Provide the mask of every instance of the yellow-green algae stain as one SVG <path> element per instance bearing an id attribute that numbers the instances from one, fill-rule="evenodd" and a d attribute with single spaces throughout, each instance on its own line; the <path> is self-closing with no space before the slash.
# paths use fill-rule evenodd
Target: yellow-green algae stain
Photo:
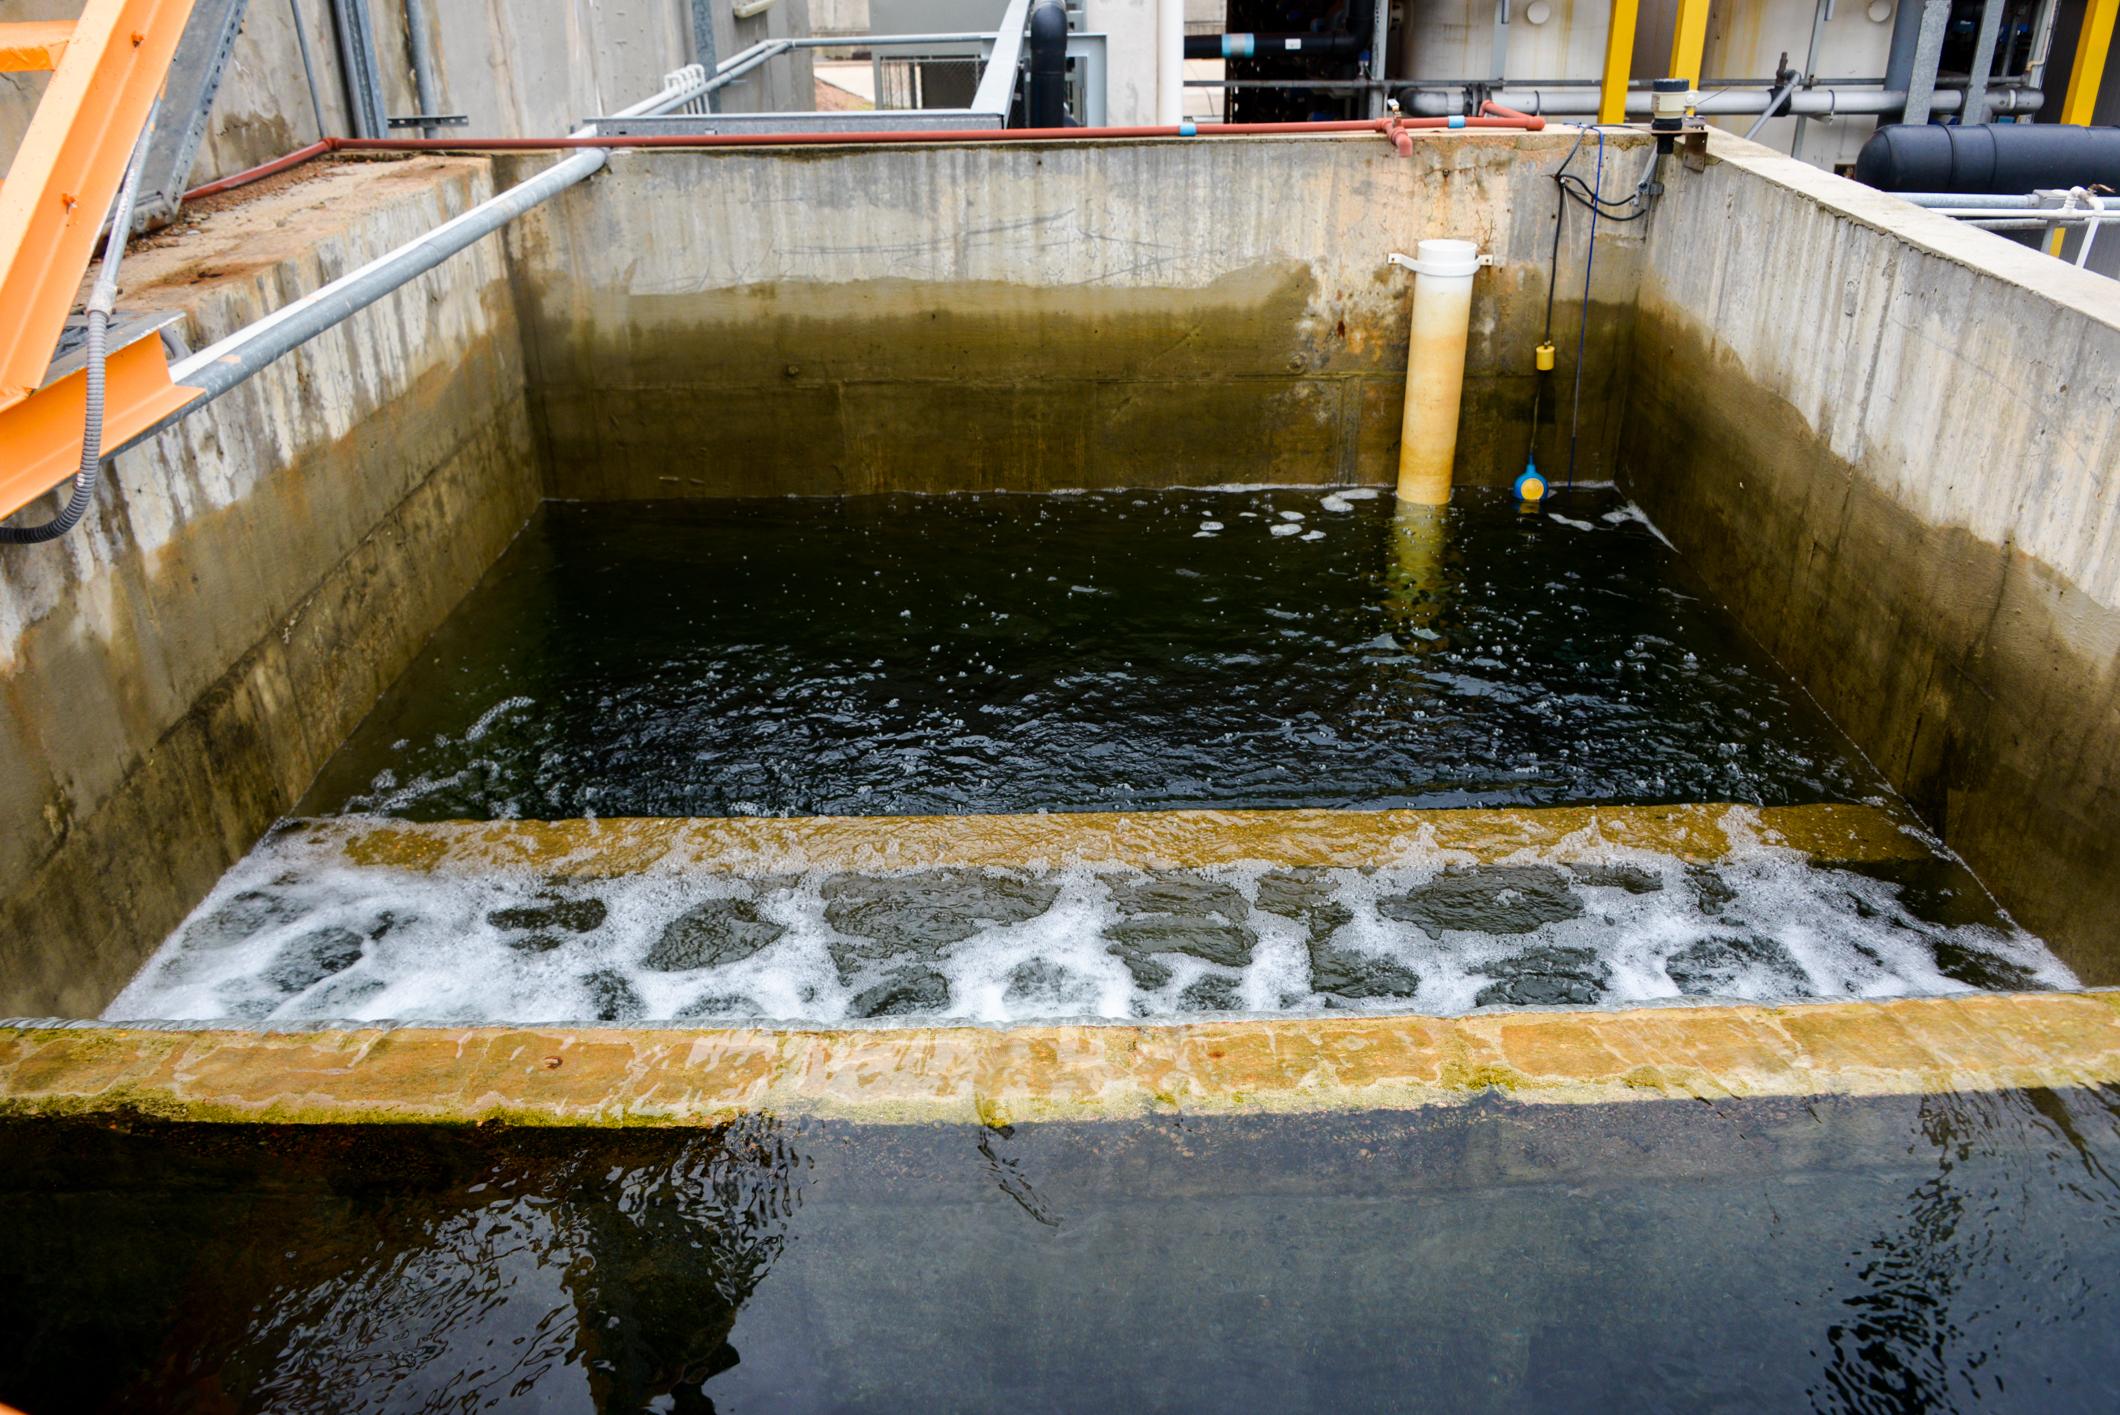
<path id="1" fill-rule="evenodd" d="M 309 1033 L 0 1028 L 0 1117 L 127 1115 L 208 1123 L 709 1126 L 748 1114 L 817 1115 L 861 1122 L 1014 1124 L 1188 1113 L 1402 1110 L 1463 1103 L 1489 1091 L 1534 1104 L 1604 1103 L 1655 1098 L 1898 1094 L 2120 1083 L 2120 994 L 2097 992 L 1954 996 L 1874 1002 L 1483 1013 L 1457 1017 L 1353 1017 L 999 1029 L 948 1027 L 770 1031 L 559 1028 L 398 1029 Z"/>

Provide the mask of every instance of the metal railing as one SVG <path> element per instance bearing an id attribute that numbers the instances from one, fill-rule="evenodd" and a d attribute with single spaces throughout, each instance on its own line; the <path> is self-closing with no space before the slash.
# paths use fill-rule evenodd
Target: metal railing
<path id="1" fill-rule="evenodd" d="M 2120 197 L 2079 186 L 2067 189 L 2038 190 L 2027 194 L 1893 193 L 1901 198 L 1938 214 L 1958 219 L 1970 226 L 1993 231 L 2042 231 L 2050 234 L 2070 226 L 2082 226 L 2084 233 L 2073 264 L 2085 269 L 2097 236 L 2106 223 L 2120 221 Z"/>
<path id="2" fill-rule="evenodd" d="M 1010 0 L 995 30 L 924 34 L 801 37 L 762 41 L 722 63 L 696 100 L 677 110 L 604 115 L 586 120 L 602 136 L 805 133 L 826 132 L 999 129 L 1009 125 L 1025 57 L 1025 39 L 1031 0 Z M 878 57 L 878 107 L 867 110 L 748 112 L 707 111 L 715 106 L 706 96 L 781 58 L 804 50 L 866 50 Z M 903 70 L 920 64 L 952 61 L 977 66 L 967 103 L 946 106 L 925 104 L 925 82 L 917 77 L 898 84 L 918 106 L 886 106 L 885 64 Z M 1070 33 L 1067 53 L 1075 68 L 1076 116 L 1085 126 L 1101 126 L 1105 115 L 1105 36 L 1100 33 Z"/>

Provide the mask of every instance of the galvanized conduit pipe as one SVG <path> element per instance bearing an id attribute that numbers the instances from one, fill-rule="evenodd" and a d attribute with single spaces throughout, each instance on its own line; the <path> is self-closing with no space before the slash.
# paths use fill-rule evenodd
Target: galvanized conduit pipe
<path id="1" fill-rule="evenodd" d="M 1808 89 L 1799 88 L 1785 98 L 1759 90 L 1704 93 L 1693 108 L 1706 116 L 1765 113 L 1770 102 L 1780 102 L 1778 116 L 1876 115 L 1897 113 L 1905 106 L 1906 93 L 1888 89 L 1819 86 Z M 1511 87 L 1493 94 L 1496 102 L 1530 113 L 1558 117 L 1589 116 L 1598 112 L 1598 93 L 1582 88 L 1547 89 Z M 1986 106 L 1994 113 L 2035 113 L 2045 103 L 2042 91 L 2013 88 L 1989 91 Z M 1457 92 L 1421 88 L 1411 93 L 1410 111 L 1425 115 L 1454 113 L 1462 106 Z M 1963 90 L 1938 89 L 1931 100 L 1931 112 L 1955 112 L 1964 105 Z M 1646 116 L 1651 113 L 1652 93 L 1629 92 L 1626 112 Z"/>
<path id="2" fill-rule="evenodd" d="M 407 26 L 409 55 L 415 84 L 416 98 L 421 116 L 431 118 L 440 112 L 439 88 L 429 41 L 425 0 L 403 0 Z M 422 135 L 430 138 L 438 135 L 438 125 L 424 122 L 421 126 Z"/>
<path id="3" fill-rule="evenodd" d="M 278 358 L 396 290 L 534 207 L 583 181 L 606 165 L 608 149 L 592 145 L 593 125 L 574 134 L 577 151 L 541 173 L 481 203 L 421 237 L 382 256 L 173 365 L 170 373 L 176 385 L 201 389 L 201 396 L 113 450 L 113 454 L 129 449 L 265 369 Z M 697 66 L 672 75 L 662 92 L 613 116 L 639 116 L 676 107 L 699 96 L 712 83 Z M 328 139 L 304 151 L 329 150 L 345 142 Z"/>
<path id="4" fill-rule="evenodd" d="M 307 24 L 301 9 L 301 0 L 288 0 L 294 34 L 319 138 L 329 136 L 314 66 Z"/>
<path id="5" fill-rule="evenodd" d="M 600 147 L 585 147 L 530 179 L 478 205 L 415 240 L 330 283 L 172 366 L 171 375 L 176 385 L 200 388 L 202 395 L 170 419 L 194 411 L 259 372 L 276 359 L 394 291 L 548 199 L 588 178 L 605 164 L 609 153 Z"/>

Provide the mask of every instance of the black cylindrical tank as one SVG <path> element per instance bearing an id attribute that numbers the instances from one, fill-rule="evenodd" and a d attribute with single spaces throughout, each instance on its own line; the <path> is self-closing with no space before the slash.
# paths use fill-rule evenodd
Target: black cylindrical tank
<path id="1" fill-rule="evenodd" d="M 1989 124 L 1958 126 L 1897 124 L 1879 127 L 1859 151 L 1852 176 L 1858 181 L 1886 191 L 2017 194 L 2043 189 L 2103 184 L 2120 190 L 2120 127 L 2085 127 L 2044 124 Z"/>

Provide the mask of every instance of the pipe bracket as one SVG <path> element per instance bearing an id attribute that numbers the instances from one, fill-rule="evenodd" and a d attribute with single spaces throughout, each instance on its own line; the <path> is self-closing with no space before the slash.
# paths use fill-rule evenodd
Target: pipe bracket
<path id="1" fill-rule="evenodd" d="M 1469 268 L 1463 262 L 1425 262 L 1401 252 L 1394 251 L 1387 254 L 1387 264 L 1401 267 L 1413 273 L 1447 277 L 1460 277 L 1475 273 L 1477 268 L 1494 266 L 1497 258 L 1491 253 L 1481 253 L 1474 257 Z"/>

